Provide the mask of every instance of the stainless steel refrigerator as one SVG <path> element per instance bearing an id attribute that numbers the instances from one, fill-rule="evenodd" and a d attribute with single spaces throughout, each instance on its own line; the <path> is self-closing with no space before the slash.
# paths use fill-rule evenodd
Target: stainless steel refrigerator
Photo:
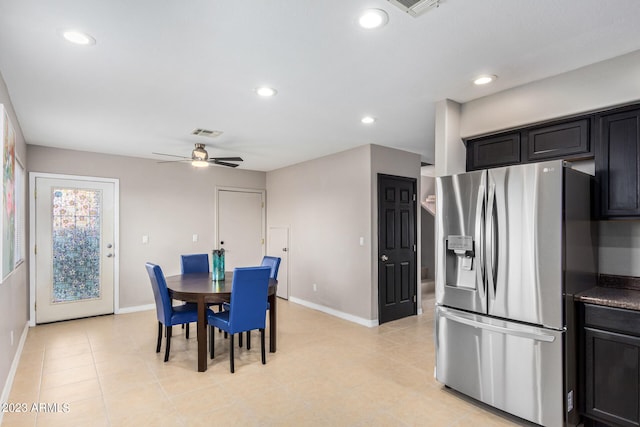
<path id="1" fill-rule="evenodd" d="M 436 251 L 436 379 L 458 391 L 497 408 L 546 427 L 576 424 L 576 338 L 573 294 L 596 285 L 597 257 L 594 223 L 590 220 L 590 176 L 572 169 L 561 160 L 485 170 L 437 178 Z"/>

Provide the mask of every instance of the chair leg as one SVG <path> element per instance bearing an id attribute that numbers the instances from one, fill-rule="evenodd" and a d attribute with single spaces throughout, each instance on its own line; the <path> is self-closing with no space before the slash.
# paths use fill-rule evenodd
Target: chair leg
<path id="1" fill-rule="evenodd" d="M 231 373 L 234 373 L 234 334 L 230 334 L 230 369 Z"/>
<path id="2" fill-rule="evenodd" d="M 266 364 L 266 360 L 265 343 L 265 329 L 260 329 L 261 339 L 261 349 L 262 363 L 263 365 Z"/>
<path id="3" fill-rule="evenodd" d="M 250 340 L 251 334 L 250 336 L 251 331 L 247 331 L 246 334 L 246 346 L 247 350 L 250 350 L 251 342 L 250 344 Z"/>
<path id="4" fill-rule="evenodd" d="M 189 339 L 189 324 L 187 323 L 188 324 L 183 324 L 183 326 L 186 325 L 185 330 L 185 338 L 188 339 Z"/>
<path id="5" fill-rule="evenodd" d="M 167 325 L 166 330 L 166 345 L 164 362 L 167 362 L 169 358 L 170 346 L 171 337 L 172 333 L 172 327 Z"/>
<path id="6" fill-rule="evenodd" d="M 163 326 L 161 322 L 158 322 L 158 335 L 157 342 L 156 353 L 158 353 L 160 352 L 163 329 Z"/>
<path id="7" fill-rule="evenodd" d="M 210 357 L 212 359 L 214 359 L 214 333 L 215 329 L 213 326 L 209 326 L 209 337 L 210 343 L 209 341 Z"/>
<path id="8" fill-rule="evenodd" d="M 243 336 L 241 331 L 238 335 L 238 341 L 239 347 L 242 347 L 243 345 L 243 338 L 242 338 Z"/>

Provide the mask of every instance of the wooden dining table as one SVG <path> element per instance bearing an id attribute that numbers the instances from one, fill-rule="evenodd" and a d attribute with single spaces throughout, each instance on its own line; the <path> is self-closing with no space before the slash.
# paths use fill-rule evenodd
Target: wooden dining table
<path id="1" fill-rule="evenodd" d="M 170 276 L 166 277 L 167 287 L 171 298 L 197 304 L 198 315 L 197 328 L 198 371 L 203 372 L 207 370 L 207 303 L 221 303 L 230 301 L 233 281 L 233 272 L 225 272 L 225 280 L 213 280 L 211 273 L 193 273 Z M 269 352 L 276 352 L 276 338 L 277 334 L 276 315 L 276 301 L 277 279 L 269 279 L 268 300 L 270 305 L 269 314 Z"/>

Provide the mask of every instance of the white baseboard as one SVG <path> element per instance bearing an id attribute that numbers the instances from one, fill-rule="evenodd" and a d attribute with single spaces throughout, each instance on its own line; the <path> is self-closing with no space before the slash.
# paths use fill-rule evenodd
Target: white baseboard
<path id="1" fill-rule="evenodd" d="M 329 314 L 342 319 L 368 327 L 374 327 L 378 326 L 378 319 L 366 319 L 346 313 L 321 305 L 317 304 L 304 300 L 294 297 L 289 296 L 289 301 L 319 311 Z"/>
<path id="2" fill-rule="evenodd" d="M 29 322 L 27 321 L 23 329 L 11 366 L 10 370 L 8 374 L 7 379 L 3 388 L 2 394 L 0 397 L 0 402 L 8 402 L 10 393 L 20 360 L 21 356 L 27 336 L 29 328 Z M 4 413 L 3 411 L 0 411 L 0 425 L 2 424 L 2 420 Z"/>
<path id="3" fill-rule="evenodd" d="M 155 304 L 149 304 L 145 305 L 135 306 L 130 307 L 120 308 L 115 311 L 115 314 L 124 314 L 138 312 L 142 311 L 155 310 L 156 306 Z"/>

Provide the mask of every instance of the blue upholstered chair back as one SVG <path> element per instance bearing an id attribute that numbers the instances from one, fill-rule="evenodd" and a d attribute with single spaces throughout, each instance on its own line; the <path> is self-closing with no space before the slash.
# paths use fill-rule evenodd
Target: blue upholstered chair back
<path id="1" fill-rule="evenodd" d="M 268 266 L 271 268 L 270 277 L 274 279 L 277 279 L 278 272 L 281 259 L 280 257 L 264 256 L 261 265 L 264 266 Z"/>
<path id="2" fill-rule="evenodd" d="M 160 266 L 147 262 L 145 265 L 150 279 L 155 301 L 158 321 L 165 325 L 171 325 L 172 306 L 167 287 L 165 277 Z"/>
<path id="3" fill-rule="evenodd" d="M 253 267 L 235 268 L 234 271 L 230 307 L 229 324 L 229 333 L 233 334 L 250 330 L 265 328 L 268 290 L 271 269 L 267 266 Z"/>
<path id="4" fill-rule="evenodd" d="M 198 273 L 207 273 L 210 271 L 209 264 L 209 259 L 208 254 L 199 254 L 181 255 L 181 274 Z"/>

